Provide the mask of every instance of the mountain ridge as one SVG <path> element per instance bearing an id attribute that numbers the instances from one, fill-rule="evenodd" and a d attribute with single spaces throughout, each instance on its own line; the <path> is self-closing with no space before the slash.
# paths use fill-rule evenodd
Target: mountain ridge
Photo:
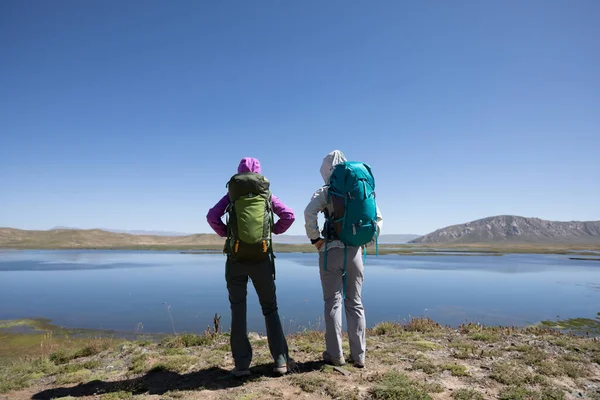
<path id="1" fill-rule="evenodd" d="M 600 221 L 553 221 L 532 217 L 525 217 L 513 215 L 500 215 L 484 218 L 460 224 L 453 225 L 442 228 L 410 241 L 414 244 L 425 244 L 444 243 L 448 244 L 491 243 L 550 243 L 583 244 L 600 243 Z"/>

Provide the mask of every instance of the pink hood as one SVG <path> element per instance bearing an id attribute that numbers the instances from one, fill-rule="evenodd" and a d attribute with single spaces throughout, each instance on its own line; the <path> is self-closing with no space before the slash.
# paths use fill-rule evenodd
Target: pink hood
<path id="1" fill-rule="evenodd" d="M 252 172 L 261 174 L 261 168 L 259 160 L 255 158 L 249 157 L 244 157 L 240 162 L 238 168 L 238 173 Z"/>

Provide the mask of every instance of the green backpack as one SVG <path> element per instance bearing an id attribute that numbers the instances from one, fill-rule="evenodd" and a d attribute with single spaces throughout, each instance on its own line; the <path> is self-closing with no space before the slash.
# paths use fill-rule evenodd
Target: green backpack
<path id="1" fill-rule="evenodd" d="M 268 260 L 272 254 L 272 243 L 271 236 L 273 224 L 273 214 L 271 200 L 270 182 L 261 174 L 250 172 L 233 175 L 227 185 L 230 203 L 228 207 L 228 236 L 226 244 L 226 254 L 236 260 L 242 262 L 258 262 Z"/>

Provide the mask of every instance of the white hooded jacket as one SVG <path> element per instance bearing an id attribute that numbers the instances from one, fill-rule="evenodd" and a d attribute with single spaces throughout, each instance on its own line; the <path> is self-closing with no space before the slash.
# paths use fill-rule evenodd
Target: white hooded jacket
<path id="1" fill-rule="evenodd" d="M 318 214 L 327 208 L 330 215 L 333 211 L 331 205 L 327 203 L 328 191 L 327 186 L 323 186 L 314 193 L 311 200 L 304 211 L 305 225 L 306 234 L 310 240 L 315 240 L 322 236 L 318 224 Z M 324 158 L 320 171 L 326 185 L 328 184 L 331 175 L 335 166 L 336 165 L 346 161 L 344 154 L 338 150 L 334 150 Z M 379 236 L 383 223 L 383 218 L 377 206 L 377 233 Z M 327 249 L 333 248 L 346 247 L 340 240 L 335 240 L 328 243 Z M 323 245 L 321 251 L 325 250 Z"/>

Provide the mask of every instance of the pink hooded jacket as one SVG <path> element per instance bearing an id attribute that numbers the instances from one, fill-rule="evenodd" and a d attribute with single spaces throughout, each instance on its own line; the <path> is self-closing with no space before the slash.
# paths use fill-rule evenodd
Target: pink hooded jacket
<path id="1" fill-rule="evenodd" d="M 273 234 L 281 234 L 288 230 L 295 220 L 295 216 L 293 210 L 286 205 L 274 195 L 272 195 L 272 205 L 274 214 L 278 216 L 279 220 L 275 224 L 273 230 Z M 214 207 L 210 209 L 207 215 L 207 221 L 211 227 L 220 237 L 227 237 L 227 227 L 220 218 L 226 213 L 227 207 L 230 203 L 228 195 L 225 195 Z M 259 160 L 251 157 L 246 157 L 241 160 L 238 169 L 238 173 L 250 172 L 261 173 L 261 169 Z"/>

